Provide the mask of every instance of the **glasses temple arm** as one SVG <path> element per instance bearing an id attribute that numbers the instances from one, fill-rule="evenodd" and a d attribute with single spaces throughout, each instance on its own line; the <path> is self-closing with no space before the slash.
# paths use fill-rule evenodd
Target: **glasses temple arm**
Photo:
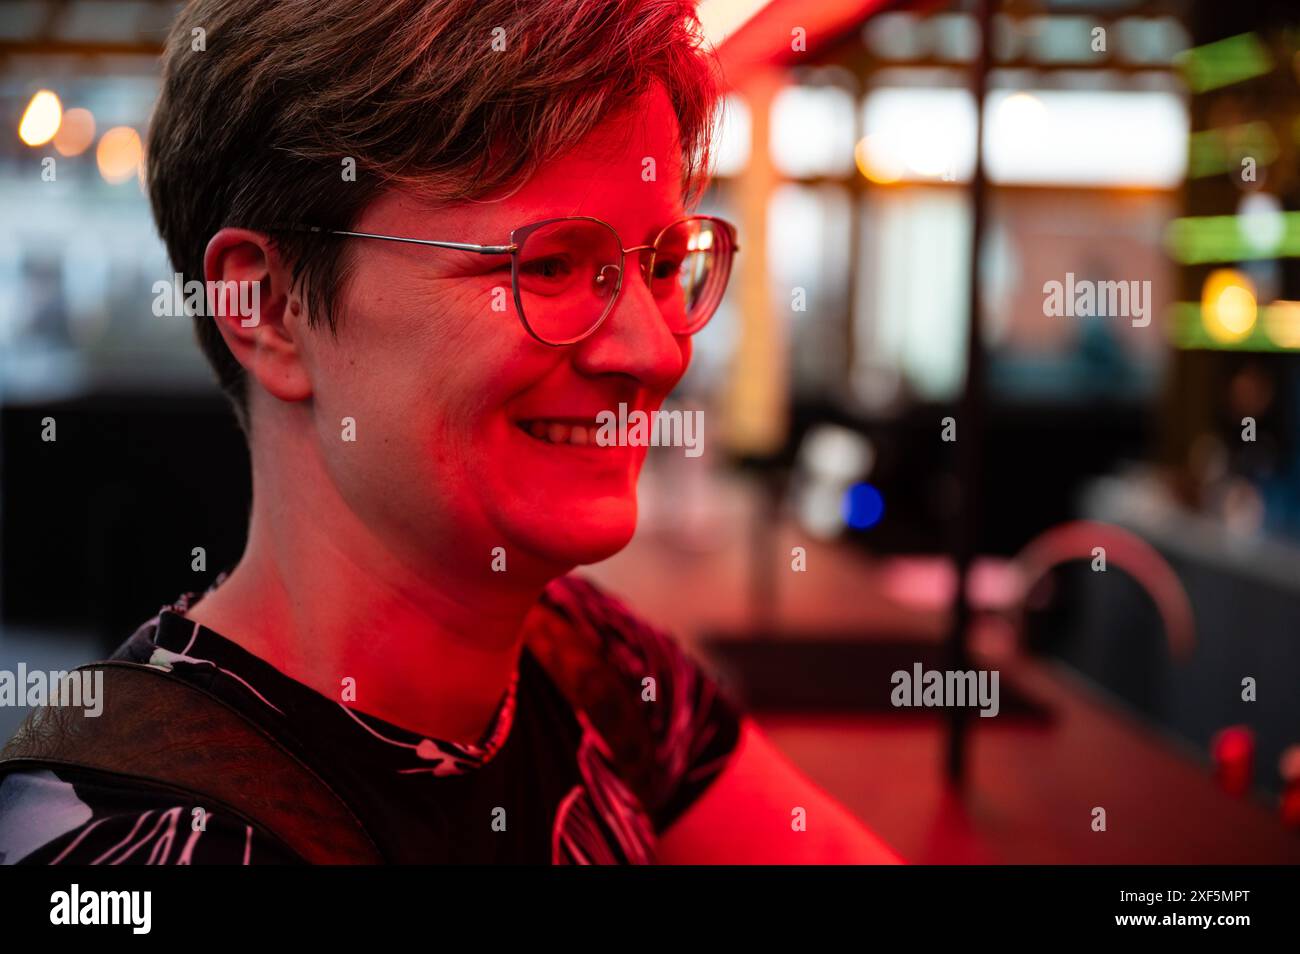
<path id="1" fill-rule="evenodd" d="M 349 237 L 374 239 L 441 248 L 471 252 L 481 254 L 510 254 L 518 250 L 518 245 L 487 245 L 419 239 L 360 232 L 328 229 L 312 226 L 289 227 L 287 230 L 344 236 Z"/>

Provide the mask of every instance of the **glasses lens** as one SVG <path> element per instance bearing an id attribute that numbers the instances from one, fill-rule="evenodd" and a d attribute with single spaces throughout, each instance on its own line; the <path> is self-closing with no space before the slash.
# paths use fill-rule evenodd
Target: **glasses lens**
<path id="1" fill-rule="evenodd" d="M 716 311 L 727 285 L 734 248 L 732 233 L 724 224 L 708 218 L 691 218 L 674 224 L 661 234 L 655 246 L 650 284 L 673 334 L 691 334 L 703 327 Z"/>
<path id="2" fill-rule="evenodd" d="M 609 227 L 599 222 L 577 219 L 567 219 L 539 226 L 524 238 L 517 253 L 515 280 L 524 322 L 535 336 L 550 344 L 566 344 L 582 338 L 604 318 L 620 285 L 622 252 L 617 234 Z"/>

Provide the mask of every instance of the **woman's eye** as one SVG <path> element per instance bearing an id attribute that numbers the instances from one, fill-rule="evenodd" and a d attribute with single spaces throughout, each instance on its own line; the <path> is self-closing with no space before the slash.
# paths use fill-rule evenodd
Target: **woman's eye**
<path id="1" fill-rule="evenodd" d="M 570 269 L 567 260 L 560 256 L 551 256 L 543 258 L 535 259 L 523 264 L 523 269 L 528 275 L 539 278 L 550 279 L 562 278 L 568 274 Z"/>
<path id="2" fill-rule="evenodd" d="M 654 277 L 657 279 L 667 279 L 676 276 L 681 267 L 681 260 L 657 260 L 654 267 Z"/>

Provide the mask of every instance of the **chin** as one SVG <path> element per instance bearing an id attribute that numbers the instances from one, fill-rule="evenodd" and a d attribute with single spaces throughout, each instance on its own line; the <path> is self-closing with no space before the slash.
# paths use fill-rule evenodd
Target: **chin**
<path id="1" fill-rule="evenodd" d="M 565 508 L 553 518 L 543 521 L 529 521 L 527 526 L 520 526 L 510 537 L 543 561 L 567 568 L 599 562 L 619 553 L 631 540 L 636 530 L 637 510 L 635 495 L 625 498 L 606 498 Z"/>

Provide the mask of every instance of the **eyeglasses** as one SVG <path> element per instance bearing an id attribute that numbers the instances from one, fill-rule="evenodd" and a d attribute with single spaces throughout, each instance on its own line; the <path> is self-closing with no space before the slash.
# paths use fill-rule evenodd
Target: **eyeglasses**
<path id="1" fill-rule="evenodd" d="M 592 335 L 610 314 L 623 286 L 626 255 L 636 252 L 640 257 L 642 275 L 673 335 L 690 335 L 699 331 L 716 312 L 727 284 L 737 243 L 735 226 L 717 217 L 699 215 L 683 218 L 663 228 L 650 245 L 623 247 L 616 229 L 598 218 L 575 216 L 548 219 L 512 230 L 507 245 L 478 245 L 300 226 L 291 230 L 397 242 L 490 255 L 510 254 L 513 297 L 521 322 L 532 337 L 548 346 L 572 345 Z"/>

